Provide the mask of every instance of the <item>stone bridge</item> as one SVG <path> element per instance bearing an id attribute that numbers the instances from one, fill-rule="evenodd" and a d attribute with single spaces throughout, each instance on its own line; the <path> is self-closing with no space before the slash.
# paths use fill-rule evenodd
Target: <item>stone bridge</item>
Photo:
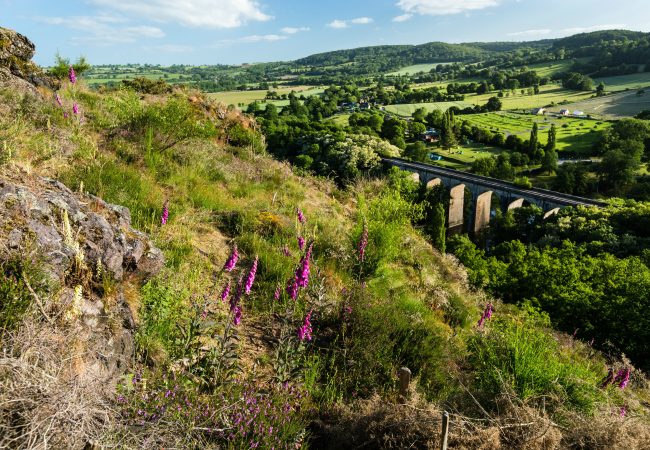
<path id="1" fill-rule="evenodd" d="M 458 231 L 464 228 L 471 232 L 477 233 L 489 225 L 491 214 L 493 195 L 497 195 L 500 203 L 499 207 L 503 212 L 529 204 L 539 206 L 545 213 L 546 218 L 556 213 L 563 207 L 587 206 L 604 207 L 606 203 L 590 199 L 538 188 L 526 189 L 519 187 L 513 183 L 460 171 L 396 158 L 383 158 L 384 163 L 413 173 L 414 179 L 431 187 L 441 185 L 450 190 L 450 200 L 448 216 L 448 228 L 453 231 Z M 466 224 L 464 220 L 466 188 L 471 194 L 471 211 L 469 217 L 470 223 Z"/>

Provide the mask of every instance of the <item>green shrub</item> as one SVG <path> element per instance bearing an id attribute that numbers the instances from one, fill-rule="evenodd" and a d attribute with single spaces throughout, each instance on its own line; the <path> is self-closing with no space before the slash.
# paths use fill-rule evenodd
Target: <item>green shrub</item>
<path id="1" fill-rule="evenodd" d="M 593 410 L 596 403 L 603 398 L 597 386 L 603 374 L 588 361 L 575 352 L 562 348 L 549 333 L 530 324 L 504 319 L 496 319 L 485 324 L 486 331 L 474 334 L 468 341 L 469 361 L 475 373 L 475 387 L 488 399 L 492 400 L 502 393 L 513 391 L 523 400 L 533 399 L 540 401 L 545 398 L 549 404 L 566 404 L 573 408 L 586 412 Z"/>
<path id="2" fill-rule="evenodd" d="M 22 276 L 23 268 L 23 263 L 18 260 L 10 260 L 6 261 L 0 261 L 0 336 L 3 331 L 15 328 L 19 323 L 31 303 L 31 298 Z"/>

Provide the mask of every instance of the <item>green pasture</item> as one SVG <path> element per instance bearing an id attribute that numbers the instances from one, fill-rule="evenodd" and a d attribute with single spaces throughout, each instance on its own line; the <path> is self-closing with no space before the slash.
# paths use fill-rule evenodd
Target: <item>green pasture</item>
<path id="1" fill-rule="evenodd" d="M 212 93 L 208 93 L 209 97 L 226 104 L 231 104 L 236 105 L 243 104 L 247 105 L 256 101 L 261 102 L 265 99 L 267 92 L 266 90 L 250 90 L 248 91 L 228 91 Z M 324 92 L 324 88 L 315 88 L 308 86 L 291 86 L 287 87 L 270 88 L 270 91 L 276 92 L 280 95 L 284 94 L 288 94 L 293 91 L 298 96 L 303 95 L 307 97 L 315 95 L 319 95 Z M 273 102 L 277 104 L 274 100 Z"/>
<path id="2" fill-rule="evenodd" d="M 557 151 L 570 151 L 577 154 L 588 155 L 592 153 L 593 146 L 600 138 L 604 130 L 612 125 L 608 122 L 576 118 L 568 118 L 546 117 L 505 112 L 458 116 L 458 119 L 494 132 L 500 132 L 506 135 L 513 134 L 517 135 L 523 139 L 528 139 L 534 123 L 538 123 L 539 131 L 539 141 L 545 145 L 551 125 L 555 124 L 557 132 Z"/>
<path id="3" fill-rule="evenodd" d="M 417 108 L 423 108 L 428 111 L 438 110 L 445 111 L 451 107 L 455 106 L 462 109 L 473 105 L 467 102 L 434 102 L 430 103 L 420 103 L 406 104 L 386 105 L 385 110 L 390 113 L 405 117 L 411 116 Z"/>
<path id="4" fill-rule="evenodd" d="M 393 72 L 385 74 L 389 76 L 406 75 L 413 75 L 422 72 L 428 73 L 439 65 L 446 65 L 453 64 L 453 62 L 446 62 L 442 63 L 417 64 L 405 67 Z"/>
<path id="5" fill-rule="evenodd" d="M 604 82 L 606 86 L 606 90 L 613 91 L 632 89 L 637 89 L 645 87 L 650 87 L 650 72 L 642 72 L 634 74 L 599 78 L 595 79 L 596 83 Z"/>

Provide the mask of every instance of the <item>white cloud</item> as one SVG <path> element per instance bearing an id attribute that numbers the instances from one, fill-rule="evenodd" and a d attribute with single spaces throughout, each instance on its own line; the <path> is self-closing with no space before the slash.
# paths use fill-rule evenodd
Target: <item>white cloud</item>
<path id="1" fill-rule="evenodd" d="M 351 20 L 351 23 L 356 24 L 369 24 L 374 22 L 374 19 L 373 19 L 369 17 L 360 17 Z"/>
<path id="2" fill-rule="evenodd" d="M 580 27 L 568 28 L 562 30 L 563 33 L 574 34 L 589 32 L 604 30 L 613 29 L 622 29 L 627 28 L 627 24 L 605 24 L 601 25 L 596 25 L 584 27 Z"/>
<path id="3" fill-rule="evenodd" d="M 331 22 L 327 24 L 328 27 L 337 29 L 348 28 L 349 26 L 347 22 L 345 21 L 336 19 Z"/>
<path id="4" fill-rule="evenodd" d="M 271 19 L 272 17 L 264 13 L 256 0 L 110 0 L 89 0 L 94 4 L 109 8 L 140 18 L 146 18 L 154 21 L 179 23 L 186 26 L 195 27 L 218 28 L 233 28 L 238 27 L 249 21 L 266 21 Z"/>
<path id="5" fill-rule="evenodd" d="M 310 31 L 310 27 L 285 27 L 281 29 L 281 32 L 285 34 L 296 34 L 300 32 L 303 32 Z"/>
<path id="6" fill-rule="evenodd" d="M 404 22 L 410 20 L 413 16 L 413 15 L 408 13 L 406 14 L 400 15 L 393 18 L 392 21 L 395 22 Z"/>
<path id="7" fill-rule="evenodd" d="M 224 45 L 239 43 L 247 43 L 268 42 L 272 42 L 284 40 L 288 38 L 286 35 L 270 34 L 264 35 L 250 35 L 232 39 L 226 39 L 218 41 L 216 46 L 220 47 Z"/>
<path id="8" fill-rule="evenodd" d="M 498 5 L 501 0 L 399 0 L 397 6 L 407 14 L 436 15 L 443 15 L 456 14 L 473 10 L 478 10 Z"/>
<path id="9" fill-rule="evenodd" d="M 132 43 L 144 38 L 161 38 L 166 35 L 162 30 L 156 27 L 143 25 L 137 26 L 125 26 L 121 25 L 128 20 L 118 16 L 97 15 L 99 16 L 43 17 L 39 17 L 33 18 L 38 22 L 70 28 L 84 33 L 84 36 L 74 36 L 69 40 L 74 44 L 81 44 L 86 43 L 96 45 L 108 45 L 120 43 Z"/>
<path id="10" fill-rule="evenodd" d="M 149 51 L 156 51 L 168 53 L 187 53 L 194 52 L 194 48 L 190 46 L 177 44 L 164 44 L 156 46 L 148 47 L 143 47 L 144 50 Z"/>
<path id="11" fill-rule="evenodd" d="M 512 32 L 507 34 L 508 36 L 515 37 L 527 37 L 542 36 L 550 34 L 553 31 L 550 29 L 529 29 L 531 30 L 527 30 L 516 32 Z"/>
<path id="12" fill-rule="evenodd" d="M 327 24 L 328 27 L 338 29 L 349 28 L 350 24 L 357 25 L 364 25 L 373 23 L 374 19 L 367 17 L 359 17 L 354 19 L 346 20 L 341 20 L 337 19 Z"/>

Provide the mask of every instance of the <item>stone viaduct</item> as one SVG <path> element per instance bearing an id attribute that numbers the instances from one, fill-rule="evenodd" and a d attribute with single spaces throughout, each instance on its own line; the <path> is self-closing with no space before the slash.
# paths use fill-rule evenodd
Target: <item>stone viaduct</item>
<path id="1" fill-rule="evenodd" d="M 413 173 L 413 178 L 431 188 L 440 184 L 450 190 L 450 202 L 448 216 L 448 228 L 452 231 L 460 231 L 464 229 L 475 233 L 479 232 L 489 225 L 492 205 L 492 197 L 495 193 L 499 199 L 500 207 L 503 212 L 529 204 L 539 206 L 545 213 L 545 218 L 557 213 L 561 208 L 571 206 L 591 206 L 602 207 L 607 203 L 539 188 L 526 189 L 519 187 L 513 183 L 460 171 L 396 158 L 383 158 L 384 163 Z M 471 202 L 470 223 L 464 224 L 464 217 L 466 188 L 471 194 Z"/>

